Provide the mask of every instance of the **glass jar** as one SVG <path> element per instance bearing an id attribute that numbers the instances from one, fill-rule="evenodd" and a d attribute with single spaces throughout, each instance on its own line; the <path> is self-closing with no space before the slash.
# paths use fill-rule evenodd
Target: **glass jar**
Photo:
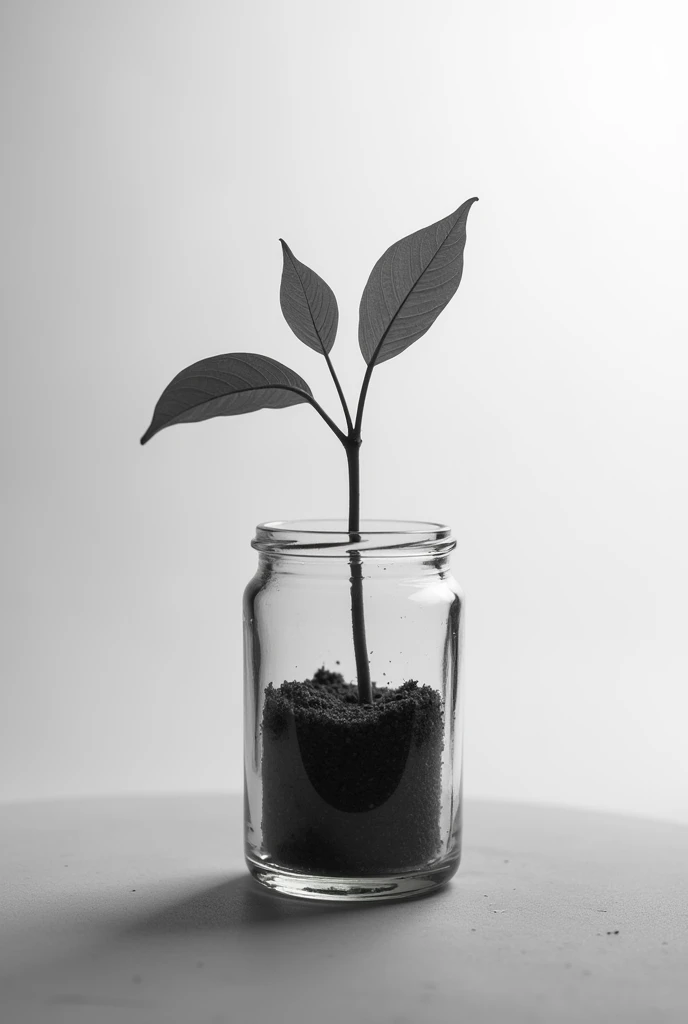
<path id="1" fill-rule="evenodd" d="M 362 521 L 358 534 L 348 534 L 346 522 L 322 520 L 259 524 L 252 545 L 259 553 L 258 569 L 244 593 L 244 660 L 245 850 L 249 871 L 261 884 L 285 894 L 322 899 L 367 900 L 409 897 L 446 883 L 458 868 L 461 842 L 462 738 L 460 673 L 464 598 L 449 569 L 449 555 L 456 545 L 447 527 L 431 522 Z M 362 576 L 363 623 L 372 683 L 372 703 L 358 702 L 352 622 L 352 593 Z"/>

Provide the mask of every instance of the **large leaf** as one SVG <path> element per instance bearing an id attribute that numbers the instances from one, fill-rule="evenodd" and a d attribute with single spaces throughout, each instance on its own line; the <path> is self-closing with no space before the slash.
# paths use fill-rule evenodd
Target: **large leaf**
<path id="1" fill-rule="evenodd" d="M 311 401 L 312 394 L 306 382 L 296 373 L 272 358 L 252 353 L 239 353 L 212 357 L 197 362 L 181 371 L 164 390 L 156 406 L 151 424 L 141 439 L 143 445 L 162 429 L 173 424 L 195 422 L 219 416 L 227 416 L 252 412 L 262 408 L 281 408 Z"/>
<path id="2" fill-rule="evenodd" d="M 456 292 L 462 277 L 467 215 L 476 198 L 468 200 L 449 216 L 394 243 L 375 264 L 364 290 L 360 305 L 359 346 L 367 364 L 377 364 L 397 356 L 427 331 Z"/>
<path id="3" fill-rule="evenodd" d="M 280 239 L 282 245 L 284 261 L 280 292 L 280 303 L 285 319 L 296 336 L 310 348 L 324 354 L 329 353 L 335 341 L 338 323 L 338 307 L 333 291 L 322 278 L 304 264 L 298 261 L 284 240 Z"/>

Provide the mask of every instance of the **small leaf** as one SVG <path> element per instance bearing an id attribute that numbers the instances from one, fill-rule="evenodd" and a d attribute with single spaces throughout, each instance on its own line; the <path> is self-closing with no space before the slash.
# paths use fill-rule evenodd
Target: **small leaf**
<path id="1" fill-rule="evenodd" d="M 143 445 L 163 428 L 174 424 L 200 421 L 219 416 L 227 416 L 252 412 L 262 408 L 281 408 L 311 401 L 313 396 L 308 385 L 299 375 L 274 359 L 253 353 L 237 353 L 206 358 L 182 370 L 166 387 L 156 405 L 151 425 L 141 439 Z"/>
<path id="2" fill-rule="evenodd" d="M 334 293 L 324 280 L 304 264 L 298 261 L 284 240 L 280 239 L 282 245 L 284 261 L 280 292 L 280 303 L 284 317 L 295 335 L 310 348 L 327 355 L 334 344 L 338 325 L 338 308 Z"/>
<path id="3" fill-rule="evenodd" d="M 471 206 L 478 199 L 472 198 L 465 202 L 451 215 L 394 243 L 375 264 L 364 290 L 360 305 L 359 346 L 367 364 L 383 362 L 400 354 L 427 331 L 457 290 L 462 276 L 467 217 Z"/>

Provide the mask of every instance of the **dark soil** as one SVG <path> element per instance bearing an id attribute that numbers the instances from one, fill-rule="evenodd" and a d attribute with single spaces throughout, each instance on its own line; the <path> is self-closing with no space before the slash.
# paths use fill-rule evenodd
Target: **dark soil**
<path id="1" fill-rule="evenodd" d="M 271 860 L 298 872 L 323 875 L 366 876 L 396 873 L 428 865 L 440 852 L 441 759 L 443 746 L 443 712 L 440 694 L 411 680 L 397 688 L 373 686 L 373 705 L 359 705 L 356 687 L 323 667 L 309 680 L 267 687 L 263 717 L 263 845 Z"/>

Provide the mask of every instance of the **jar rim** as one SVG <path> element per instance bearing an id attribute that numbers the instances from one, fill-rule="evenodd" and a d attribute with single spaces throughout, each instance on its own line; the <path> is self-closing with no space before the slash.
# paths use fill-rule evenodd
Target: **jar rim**
<path id="1" fill-rule="evenodd" d="M 278 554 L 318 557 L 343 557 L 355 550 L 363 556 L 397 557 L 410 556 L 418 557 L 443 555 L 453 550 L 456 545 L 449 526 L 438 522 L 382 519 L 360 521 L 359 530 L 354 533 L 348 531 L 348 521 L 341 519 L 301 519 L 301 520 L 265 522 L 258 524 L 252 546 L 260 551 Z"/>

